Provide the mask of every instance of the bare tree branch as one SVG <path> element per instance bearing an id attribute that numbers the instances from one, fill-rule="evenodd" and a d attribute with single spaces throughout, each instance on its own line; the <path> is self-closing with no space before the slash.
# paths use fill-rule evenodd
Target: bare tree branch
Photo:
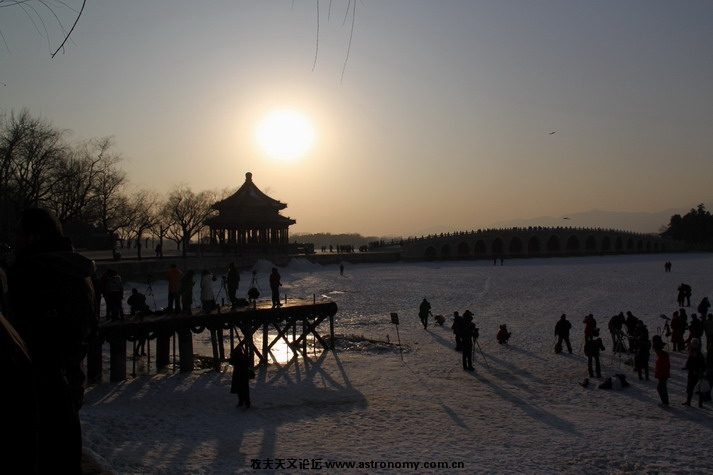
<path id="1" fill-rule="evenodd" d="M 65 47 L 77 25 L 86 7 L 86 0 L 82 0 L 82 5 L 78 10 L 65 1 L 59 0 L 47 1 L 49 0 L 0 0 L 0 8 L 15 7 L 20 9 L 28 19 L 39 35 L 46 38 L 48 48 L 51 52 L 50 54 L 53 59 Z M 55 22 L 63 38 L 59 46 L 52 53 L 50 26 Z M 62 17 L 59 12 L 62 9 L 70 10 L 74 18 L 72 26 L 69 30 L 65 29 L 63 21 L 67 19 Z M 0 31 L 0 37 L 8 50 L 10 49 L 4 36 Z"/>
<path id="2" fill-rule="evenodd" d="M 81 8 L 71 28 L 60 45 L 55 52 L 50 55 L 53 59 L 58 52 L 58 51 L 63 48 L 65 44 L 74 30 L 84 10 L 86 4 L 86 0 L 83 1 Z"/>

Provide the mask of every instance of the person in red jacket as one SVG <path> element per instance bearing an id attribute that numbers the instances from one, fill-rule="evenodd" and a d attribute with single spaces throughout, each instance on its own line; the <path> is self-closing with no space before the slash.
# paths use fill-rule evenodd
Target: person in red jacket
<path id="1" fill-rule="evenodd" d="M 597 328 L 596 320 L 591 313 L 584 317 L 583 323 L 585 324 L 584 335 L 585 333 L 585 341 L 589 341 L 594 339 L 594 333 Z"/>
<path id="2" fill-rule="evenodd" d="M 174 262 L 166 273 L 165 278 L 168 282 L 168 300 L 167 311 L 170 313 L 181 313 L 181 281 L 183 273 L 177 266 Z"/>
<path id="3" fill-rule="evenodd" d="M 654 377 L 658 380 L 657 391 L 660 397 L 662 406 L 669 406 L 669 399 L 667 387 L 667 382 L 670 376 L 670 361 L 669 354 L 663 349 L 665 344 L 659 335 L 654 335 L 652 338 L 652 347 L 656 354 L 656 358 L 654 372 Z"/>

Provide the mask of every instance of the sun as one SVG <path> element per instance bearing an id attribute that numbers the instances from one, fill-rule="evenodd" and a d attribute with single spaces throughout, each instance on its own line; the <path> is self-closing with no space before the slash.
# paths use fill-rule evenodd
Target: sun
<path id="1" fill-rule="evenodd" d="M 294 159 L 302 156 L 313 146 L 315 135 L 312 123 L 304 116 L 295 110 L 282 109 L 269 112 L 259 124 L 256 131 L 256 138 L 259 145 L 266 154 L 276 159 Z"/>

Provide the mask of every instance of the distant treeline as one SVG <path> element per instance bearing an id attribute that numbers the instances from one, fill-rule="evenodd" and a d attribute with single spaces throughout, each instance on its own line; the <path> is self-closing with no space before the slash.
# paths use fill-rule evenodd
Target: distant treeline
<path id="1" fill-rule="evenodd" d="M 678 214 L 671 216 L 670 221 L 661 235 L 687 244 L 693 249 L 706 249 L 713 248 L 713 217 L 703 204 L 699 204 L 697 208 L 691 210 L 686 214 L 682 216 Z M 361 250 L 372 249 L 384 246 L 398 244 L 404 240 L 400 237 L 388 236 L 389 237 L 363 236 L 357 233 L 334 234 L 328 233 L 322 233 L 306 234 L 296 233 L 291 236 L 293 241 L 314 244 L 315 249 L 325 248 L 329 250 L 337 250 L 346 246 Z"/>
<path id="2" fill-rule="evenodd" d="M 682 241 L 694 248 L 710 248 L 713 244 L 713 217 L 710 212 L 706 210 L 704 204 L 699 204 L 696 209 L 691 209 L 688 213 L 683 216 L 677 214 L 672 216 L 667 228 L 662 234 L 662 236 L 671 238 L 677 241 Z"/>
<path id="3" fill-rule="evenodd" d="M 381 245 L 385 245 L 401 239 L 399 238 L 368 236 L 363 236 L 357 233 L 332 234 L 330 233 L 315 233 L 311 234 L 305 233 L 296 233 L 291 235 L 291 241 L 314 244 L 315 249 L 319 249 L 323 247 L 329 248 L 331 245 L 334 249 L 344 246 L 351 246 L 358 249 L 364 246 L 368 246 L 372 248 Z"/>

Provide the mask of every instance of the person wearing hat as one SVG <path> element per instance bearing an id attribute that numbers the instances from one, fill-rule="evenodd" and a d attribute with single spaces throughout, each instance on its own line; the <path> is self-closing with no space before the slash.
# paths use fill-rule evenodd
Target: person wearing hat
<path id="1" fill-rule="evenodd" d="M 663 349 L 666 343 L 664 343 L 660 335 L 653 335 L 651 343 L 656 355 L 654 371 L 654 377 L 658 380 L 657 391 L 661 400 L 661 404 L 664 406 L 669 406 L 669 399 L 667 386 L 667 382 L 670 376 L 670 362 L 669 353 Z"/>
<path id="2" fill-rule="evenodd" d="M 463 321 L 460 328 L 460 342 L 462 354 L 462 360 L 463 370 L 472 371 L 474 368 L 472 362 L 472 357 L 474 341 L 477 340 L 477 329 L 473 321 L 472 313 L 466 311 L 463 316 Z"/>
<path id="3" fill-rule="evenodd" d="M 687 390 L 687 398 L 683 405 L 690 406 L 693 395 L 700 378 L 702 378 L 706 369 L 706 362 L 701 352 L 701 341 L 697 338 L 692 338 L 689 344 L 689 355 L 684 368 L 688 371 L 686 392 Z M 702 407 L 703 394 L 699 392 L 699 398 L 698 407 Z"/>

